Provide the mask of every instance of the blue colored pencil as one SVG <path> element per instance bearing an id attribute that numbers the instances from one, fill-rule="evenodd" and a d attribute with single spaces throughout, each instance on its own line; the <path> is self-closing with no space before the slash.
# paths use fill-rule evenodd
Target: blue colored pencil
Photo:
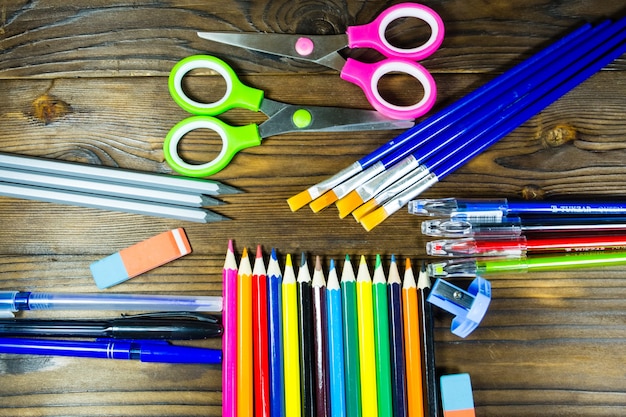
<path id="1" fill-rule="evenodd" d="M 402 283 L 398 269 L 395 255 L 392 255 L 390 265 L 388 279 L 388 294 L 390 350 L 392 389 L 393 417 L 407 417 L 406 369 L 404 346 L 404 325 L 402 313 Z"/>
<path id="2" fill-rule="evenodd" d="M 282 277 L 275 249 L 272 249 L 267 272 L 269 282 L 268 289 L 268 335 L 270 362 L 269 372 L 270 374 L 270 415 L 273 417 L 285 417 L 284 402 L 284 378 L 282 342 Z"/>
<path id="3" fill-rule="evenodd" d="M 341 291 L 334 260 L 331 259 L 327 283 L 327 299 L 328 341 L 328 352 L 330 379 L 329 378 L 330 390 L 330 415 L 334 417 L 346 417 L 345 381 L 344 364 L 343 321 L 342 310 Z"/>

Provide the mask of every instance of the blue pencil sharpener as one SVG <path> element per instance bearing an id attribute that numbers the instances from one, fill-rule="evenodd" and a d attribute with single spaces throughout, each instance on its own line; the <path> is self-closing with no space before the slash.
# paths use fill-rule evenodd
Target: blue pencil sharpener
<path id="1" fill-rule="evenodd" d="M 451 326 L 452 333 L 460 337 L 464 338 L 468 335 L 476 328 L 483 318 L 486 313 L 491 300 L 491 285 L 489 281 L 479 276 L 477 276 L 471 283 L 466 291 L 440 278 L 436 280 L 427 299 L 427 301 L 451 313 L 456 316 L 453 320 Z"/>

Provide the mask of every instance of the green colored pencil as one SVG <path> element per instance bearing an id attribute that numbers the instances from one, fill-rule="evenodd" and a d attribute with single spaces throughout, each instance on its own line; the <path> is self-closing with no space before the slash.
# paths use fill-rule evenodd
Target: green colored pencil
<path id="1" fill-rule="evenodd" d="M 356 296 L 356 281 L 353 268 L 348 255 L 346 255 L 341 277 L 342 311 L 343 321 L 344 343 L 345 379 L 346 401 L 346 413 L 347 417 L 361 417 L 362 413 L 361 406 L 360 377 L 360 373 L 358 332 Z"/>
<path id="2" fill-rule="evenodd" d="M 377 255 L 373 278 L 373 299 L 374 321 L 374 332 L 376 352 L 376 372 L 378 404 L 379 416 L 392 416 L 391 370 L 390 347 L 388 315 L 387 284 L 383 269 L 380 255 Z"/>

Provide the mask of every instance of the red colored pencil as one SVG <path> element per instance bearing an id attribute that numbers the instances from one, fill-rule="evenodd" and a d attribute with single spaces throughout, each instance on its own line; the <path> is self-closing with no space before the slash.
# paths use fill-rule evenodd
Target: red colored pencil
<path id="1" fill-rule="evenodd" d="M 254 415 L 261 417 L 270 417 L 270 395 L 269 362 L 268 327 L 267 304 L 267 281 L 266 268 L 263 259 L 262 248 L 258 245 L 252 275 L 252 289 L 253 363 L 254 408 Z"/>

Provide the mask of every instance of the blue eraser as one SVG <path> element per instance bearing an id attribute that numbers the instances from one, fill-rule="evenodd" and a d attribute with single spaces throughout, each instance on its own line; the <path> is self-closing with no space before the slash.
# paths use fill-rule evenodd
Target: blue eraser
<path id="1" fill-rule="evenodd" d="M 441 395 L 444 416 L 449 413 L 453 416 L 460 415 L 473 415 L 474 403 L 470 375 L 467 373 L 462 373 L 458 374 L 444 375 L 440 378 Z"/>
<path id="2" fill-rule="evenodd" d="M 130 277 L 125 267 L 120 253 L 118 252 L 91 264 L 90 269 L 96 284 L 98 288 L 105 289 L 130 279 Z"/>

